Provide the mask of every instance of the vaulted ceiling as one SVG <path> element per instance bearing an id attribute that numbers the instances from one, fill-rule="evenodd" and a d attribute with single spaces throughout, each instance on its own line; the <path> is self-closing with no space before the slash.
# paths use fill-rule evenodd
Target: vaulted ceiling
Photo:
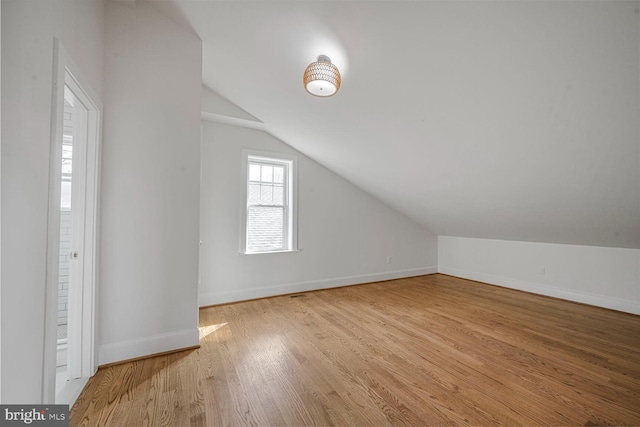
<path id="1" fill-rule="evenodd" d="M 319 2 L 151 0 L 152 4 L 176 21 L 193 29 L 203 41 L 203 83 L 262 122 L 265 130 L 440 235 L 605 246 L 640 248 L 640 2 L 344 1 Z M 302 84 L 303 70 L 320 54 L 328 55 L 342 72 L 342 87 L 337 95 L 323 99 L 307 95 Z"/>

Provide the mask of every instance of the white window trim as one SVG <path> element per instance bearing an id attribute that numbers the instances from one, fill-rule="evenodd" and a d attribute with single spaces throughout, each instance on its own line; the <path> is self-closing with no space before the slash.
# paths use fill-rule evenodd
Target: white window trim
<path id="1" fill-rule="evenodd" d="M 297 239 L 298 229 L 297 221 L 298 211 L 297 207 L 298 203 L 297 183 L 298 169 L 298 157 L 295 155 L 244 149 L 242 152 L 241 171 L 240 212 L 241 216 L 240 227 L 240 254 L 245 255 L 252 255 L 282 253 L 298 252 L 298 243 Z M 266 251 L 247 251 L 247 224 L 248 166 L 250 158 L 270 162 L 285 162 L 289 163 L 289 168 L 288 178 L 289 190 L 286 196 L 288 200 L 288 211 L 287 216 L 289 220 L 287 236 L 289 243 L 289 248 Z"/>

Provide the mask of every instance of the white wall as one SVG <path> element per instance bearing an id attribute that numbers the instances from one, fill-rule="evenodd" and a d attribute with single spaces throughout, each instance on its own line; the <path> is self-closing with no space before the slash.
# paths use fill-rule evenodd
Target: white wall
<path id="1" fill-rule="evenodd" d="M 58 37 L 99 97 L 102 92 L 103 24 L 104 6 L 102 1 L 84 0 L 2 0 L 2 109 L 3 113 L 2 134 L 2 250 L 2 357 L 2 403 L 36 403 L 42 400 L 42 372 L 44 348 L 44 322 L 49 160 L 52 91 L 53 39 Z"/>
<path id="2" fill-rule="evenodd" d="M 199 291 L 200 306 L 280 294 L 431 273 L 436 271 L 437 261 L 436 237 L 425 229 L 277 139 L 262 131 L 216 123 L 205 122 L 203 126 L 201 204 L 201 283 Z M 298 179 L 298 239 L 300 252 L 250 255 L 239 255 L 241 166 L 241 152 L 244 148 L 269 152 L 297 154 L 299 158 Z M 392 258 L 392 264 L 385 263 L 387 256 Z"/>
<path id="3" fill-rule="evenodd" d="M 100 319 L 99 363 L 102 364 L 198 344 L 197 303 L 200 120 L 201 86 L 201 42 L 197 37 L 158 13 L 156 9 L 144 2 L 138 2 L 132 7 L 112 2 L 106 2 L 104 126 L 101 213 L 101 282 L 99 303 Z"/>
<path id="4" fill-rule="evenodd" d="M 439 272 L 492 284 L 637 314 L 640 314 L 640 249 L 632 249 L 585 246 L 438 236 L 438 248 Z"/>
<path id="5" fill-rule="evenodd" d="M 2 291 L 2 283 L 1 276 L 2 278 L 1 267 L 2 262 L 1 251 L 1 244 L 0 247 L 0 344 L 2 341 L 2 301 L 1 297 Z M 2 378 L 1 374 L 2 370 L 2 353 L 0 350 L 0 402 L 3 402 L 2 397 Z M 2 201 L 1 193 L 2 195 L 1 188 L 1 148 L 0 151 L 0 242 L 1 240 L 1 199 Z M 0 1 L 0 71 L 1 69 L 1 29 L 1 13 L 2 7 Z M 0 105 L 0 130 L 1 128 L 1 109 Z M 1 146 L 1 136 L 0 134 L 0 148 Z M 1 70 L 0 72 L 0 82 L 1 80 Z M 1 93 L 1 84 L 0 86 L 0 95 Z"/>

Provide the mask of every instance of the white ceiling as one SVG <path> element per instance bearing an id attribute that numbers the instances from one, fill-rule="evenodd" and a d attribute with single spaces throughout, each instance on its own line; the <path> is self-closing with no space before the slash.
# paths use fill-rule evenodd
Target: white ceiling
<path id="1" fill-rule="evenodd" d="M 174 20 L 193 29 L 203 41 L 203 83 L 264 123 L 265 130 L 437 233 L 445 235 L 574 244 L 640 248 L 640 2 L 570 2 L 298 1 L 152 1 L 153 5 Z M 319 53 L 329 55 L 342 72 L 342 87 L 336 96 L 323 99 L 307 95 L 302 84 L 303 70 Z"/>

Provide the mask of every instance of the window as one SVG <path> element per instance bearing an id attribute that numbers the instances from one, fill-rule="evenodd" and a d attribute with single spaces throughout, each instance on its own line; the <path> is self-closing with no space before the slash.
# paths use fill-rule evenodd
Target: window
<path id="1" fill-rule="evenodd" d="M 280 155 L 252 152 L 244 150 L 243 155 L 243 216 L 242 253 L 258 253 L 292 251 L 296 250 L 296 205 L 295 201 L 296 161 L 295 156 Z"/>

